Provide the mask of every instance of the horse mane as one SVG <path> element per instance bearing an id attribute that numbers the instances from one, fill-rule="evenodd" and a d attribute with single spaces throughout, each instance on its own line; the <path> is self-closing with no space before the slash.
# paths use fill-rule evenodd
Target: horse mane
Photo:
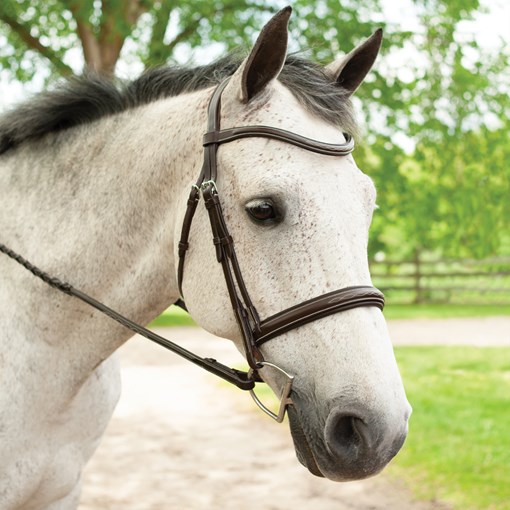
<path id="1" fill-rule="evenodd" d="M 70 78 L 56 86 L 53 90 L 43 91 L 0 117 L 0 155 L 26 141 L 39 138 L 46 134 L 89 123 L 104 117 L 118 113 L 165 98 L 214 86 L 235 72 L 242 61 L 239 55 L 231 54 L 211 64 L 192 68 L 173 66 L 150 69 L 133 81 L 114 80 L 92 73 Z M 356 134 L 358 129 L 348 92 L 334 83 L 321 66 L 296 55 L 289 55 L 279 79 L 308 111 L 352 134 Z"/>

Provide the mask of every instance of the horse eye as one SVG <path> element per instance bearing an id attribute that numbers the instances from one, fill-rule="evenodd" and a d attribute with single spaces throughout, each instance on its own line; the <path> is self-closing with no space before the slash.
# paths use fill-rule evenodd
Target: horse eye
<path id="1" fill-rule="evenodd" d="M 249 202 L 245 208 L 251 219 L 257 223 L 267 224 L 270 223 L 274 224 L 282 220 L 281 215 L 272 200 L 268 199 L 257 199 Z"/>

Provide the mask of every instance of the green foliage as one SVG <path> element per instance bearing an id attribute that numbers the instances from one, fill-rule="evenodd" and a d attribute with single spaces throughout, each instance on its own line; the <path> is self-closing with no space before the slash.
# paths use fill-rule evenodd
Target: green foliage
<path id="1" fill-rule="evenodd" d="M 466 510 L 502 510 L 507 508 L 510 497 L 510 486 L 508 482 L 508 467 L 510 463 L 510 437 L 507 430 L 510 416 L 510 348 L 441 347 L 396 348 L 396 355 L 409 399 L 413 407 L 409 435 L 402 451 L 390 467 L 390 473 L 407 481 L 414 494 L 420 498 L 443 501 L 452 505 L 453 509 Z"/>
<path id="2" fill-rule="evenodd" d="M 507 162 L 510 155 L 510 138 L 508 126 L 491 130 L 486 126 L 479 126 L 472 130 L 459 132 L 454 136 L 419 143 L 413 153 L 405 155 L 398 149 L 394 149 L 378 159 L 378 165 L 373 173 L 380 192 L 379 199 L 382 214 L 377 214 L 374 223 L 374 238 L 371 248 L 373 253 L 384 250 L 397 256 L 408 257 L 416 251 L 435 251 L 447 256 L 480 258 L 499 253 L 509 253 L 503 249 L 508 241 L 510 217 L 509 201 L 510 191 L 510 168 Z M 437 126 L 432 134 L 441 136 L 442 132 Z M 377 151 L 381 146 L 375 145 L 371 150 Z"/>
<path id="3" fill-rule="evenodd" d="M 63 11 L 60 0 L 50 0 L 43 2 L 33 2 L 29 0 L 3 0 L 0 4 L 0 68 L 10 70 L 19 81 L 30 81 L 38 71 L 45 68 L 49 62 L 53 73 L 68 74 L 72 71 L 63 61 L 67 49 L 77 44 L 78 38 L 69 25 L 71 18 L 70 12 Z"/>
<path id="4" fill-rule="evenodd" d="M 457 257 L 482 257 L 502 252 L 502 248 L 507 241 L 510 218 L 507 198 L 510 192 L 510 177 L 508 159 L 510 148 L 508 127 L 510 115 L 509 86 L 509 48 L 490 53 L 480 48 L 473 36 L 457 31 L 460 21 L 471 18 L 480 2 L 444 2 L 438 1 L 425 4 L 422 19 L 425 36 L 413 35 L 407 40 L 414 46 L 416 64 L 406 61 L 406 66 L 415 66 L 408 80 L 399 84 L 397 95 L 383 93 L 385 105 L 393 112 L 387 118 L 391 135 L 370 146 L 370 155 L 365 160 L 364 169 L 373 174 L 380 191 L 379 200 L 383 216 L 375 219 L 372 253 L 383 250 L 397 256 L 408 257 L 417 251 L 434 251 Z M 400 131 L 412 138 L 414 148 L 408 155 L 390 139 Z"/>
<path id="5" fill-rule="evenodd" d="M 510 155 L 510 49 L 503 45 L 490 51 L 480 47 L 473 34 L 467 32 L 463 23 L 472 19 L 486 7 L 478 0 L 412 0 L 419 28 L 400 26 L 386 18 L 381 0 L 318 0 L 294 0 L 291 27 L 291 50 L 304 49 L 304 54 L 326 64 L 340 52 L 348 51 L 379 26 L 385 29 L 385 39 L 378 63 L 356 95 L 356 101 L 366 122 L 366 141 L 358 146 L 355 156 L 359 166 L 374 178 L 379 192 L 378 204 L 382 210 L 375 215 L 370 250 L 372 254 L 382 251 L 393 257 L 408 257 L 415 252 L 432 251 L 451 256 L 482 257 L 498 253 L 510 253 L 510 167 L 507 163 Z M 76 51 L 81 43 L 85 65 L 106 73 L 113 73 L 118 59 L 147 66 L 192 60 L 196 51 L 216 45 L 225 51 L 250 44 L 271 14 L 289 2 L 282 0 L 200 0 L 176 3 L 160 0 L 49 0 L 42 2 L 27 0 L 3 0 L 0 4 L 0 68 L 20 81 L 30 81 L 38 71 L 47 76 L 59 76 L 81 71 L 82 64 Z"/>

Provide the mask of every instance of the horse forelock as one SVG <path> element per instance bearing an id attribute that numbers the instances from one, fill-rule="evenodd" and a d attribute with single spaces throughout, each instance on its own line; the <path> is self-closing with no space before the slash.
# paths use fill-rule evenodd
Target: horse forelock
<path id="1" fill-rule="evenodd" d="M 234 73 L 243 60 L 238 54 L 231 54 L 211 64 L 192 68 L 173 66 L 150 69 L 133 81 L 113 80 L 90 72 L 78 77 L 73 77 L 59 84 L 53 89 L 42 92 L 6 113 L 0 117 L 0 154 L 27 141 L 37 139 L 47 134 L 87 123 L 162 99 L 211 87 Z M 320 65 L 295 55 L 289 55 L 278 80 L 291 90 L 303 107 L 315 115 L 351 134 L 357 134 L 358 129 L 348 92 L 336 84 Z"/>

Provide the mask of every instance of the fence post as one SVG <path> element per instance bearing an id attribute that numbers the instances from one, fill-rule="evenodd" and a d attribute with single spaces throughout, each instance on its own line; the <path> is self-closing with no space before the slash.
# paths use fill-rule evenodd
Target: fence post
<path id="1" fill-rule="evenodd" d="M 421 284 L 421 278 L 422 276 L 421 271 L 420 256 L 420 252 L 417 248 L 414 252 L 413 261 L 415 266 L 414 279 L 414 287 L 415 295 L 414 304 L 418 304 L 423 302 L 423 298 Z"/>

